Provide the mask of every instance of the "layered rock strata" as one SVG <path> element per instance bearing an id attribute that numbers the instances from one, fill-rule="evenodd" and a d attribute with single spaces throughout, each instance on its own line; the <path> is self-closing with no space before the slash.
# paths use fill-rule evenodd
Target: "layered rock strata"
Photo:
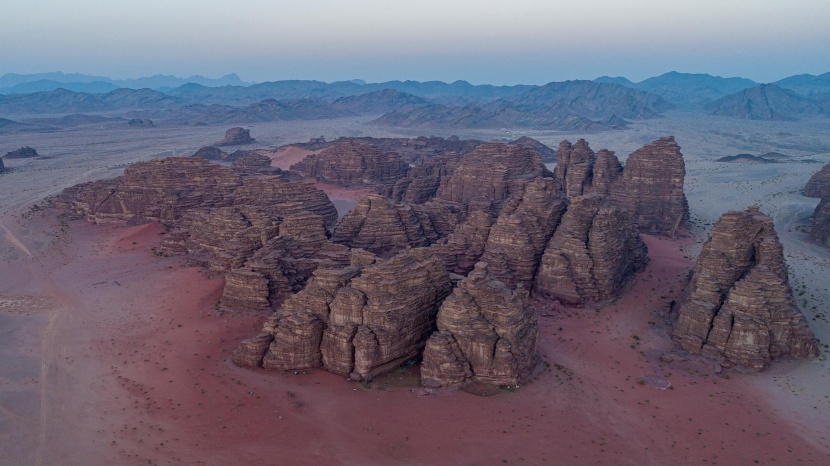
<path id="1" fill-rule="evenodd" d="M 804 189 L 804 194 L 809 197 L 822 198 L 830 196 L 830 163 L 821 168 L 818 172 L 814 173 L 808 181 Z"/>
<path id="2" fill-rule="evenodd" d="M 254 152 L 249 152 L 235 159 L 231 167 L 235 172 L 243 176 L 258 175 L 274 175 L 282 172 L 279 168 L 271 166 L 271 159 L 264 155 Z"/>
<path id="3" fill-rule="evenodd" d="M 575 145 L 566 140 L 561 142 L 557 151 L 557 164 L 554 170 L 554 175 L 562 187 L 566 196 L 570 197 L 579 196 L 588 192 L 592 183 L 596 155 L 584 139 L 579 139 Z"/>
<path id="4" fill-rule="evenodd" d="M 579 306 L 588 303 L 599 303 L 616 298 L 632 275 L 644 268 L 648 260 L 647 249 L 629 215 L 625 210 L 607 204 L 602 196 L 592 194 L 572 199 L 567 211 L 544 251 L 533 286 L 533 295 L 543 299 L 556 299 L 566 304 Z"/>
<path id="5" fill-rule="evenodd" d="M 389 194 L 398 180 L 406 177 L 409 166 L 396 154 L 392 152 L 383 152 L 370 144 L 348 140 L 341 140 L 316 154 L 311 154 L 301 161 L 291 166 L 291 170 L 299 173 L 304 176 L 345 187 L 374 187 L 384 194 Z"/>
<path id="6" fill-rule="evenodd" d="M 437 316 L 437 331 L 431 335 L 424 350 L 421 368 L 421 384 L 429 388 L 456 387 L 472 382 L 496 385 L 516 386 L 524 383 L 530 375 L 536 362 L 536 349 L 539 332 L 539 327 L 535 309 L 528 304 L 528 292 L 521 286 L 514 291 L 488 273 L 486 263 L 480 262 L 470 274 L 454 289 L 452 294 L 443 302 Z"/>
<path id="7" fill-rule="evenodd" d="M 788 280 L 788 275 L 782 249 L 771 219 L 754 206 L 744 211 L 731 211 L 723 214 L 712 230 L 710 239 L 705 243 L 694 269 L 694 274 L 686 294 L 680 303 L 672 337 L 685 351 L 715 359 L 723 367 L 738 366 L 754 370 L 762 370 L 772 361 L 785 357 L 804 358 L 818 356 L 817 342 L 796 304 Z"/>
<path id="8" fill-rule="evenodd" d="M 821 244 L 830 247 L 830 193 L 827 196 L 823 197 L 812 215 L 810 220 L 812 225 L 810 231 L 810 236 Z"/>
<path id="9" fill-rule="evenodd" d="M 258 336 L 242 343 L 234 354 L 233 361 L 239 365 L 258 366 L 274 370 L 286 370 L 321 366 L 333 372 L 346 375 L 356 380 L 366 380 L 420 354 L 434 326 L 439 305 L 451 291 L 452 286 L 443 265 L 427 248 L 406 250 L 386 261 L 361 267 L 357 264 L 337 270 L 319 268 L 305 288 L 287 300 L 268 322 Z"/>
<path id="10" fill-rule="evenodd" d="M 361 201 L 339 221 L 333 232 L 332 241 L 352 247 L 365 249 L 380 255 L 386 255 L 397 252 L 408 247 L 426 246 L 439 237 L 432 226 L 428 215 L 419 216 L 409 204 L 396 204 L 384 197 L 377 195 L 369 195 Z"/>

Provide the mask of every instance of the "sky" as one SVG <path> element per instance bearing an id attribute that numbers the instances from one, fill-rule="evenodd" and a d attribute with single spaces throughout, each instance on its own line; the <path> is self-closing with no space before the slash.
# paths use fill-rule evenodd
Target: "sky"
<path id="1" fill-rule="evenodd" d="M 671 71 L 745 77 L 768 83 L 794 74 L 830 72 L 830 4 L 825 0 L 422 0 L 404 2 L 392 0 L 139 0 L 29 0 L 6 3 L 0 10 L 0 74 L 58 71 L 103 75 L 118 79 L 162 74 L 220 76 L 235 71 L 243 80 L 256 82 L 289 79 L 345 80 L 357 78 L 372 82 L 400 79 L 453 81 L 461 78 L 476 84 L 539 84 L 570 79 L 592 79 L 601 75 L 624 76 L 636 81 Z"/>

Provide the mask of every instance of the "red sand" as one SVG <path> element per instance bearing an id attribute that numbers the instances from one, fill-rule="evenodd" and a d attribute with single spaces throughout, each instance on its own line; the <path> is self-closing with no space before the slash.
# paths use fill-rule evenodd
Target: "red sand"
<path id="1" fill-rule="evenodd" d="M 154 256 L 149 249 L 162 239 L 160 226 L 100 227 L 73 221 L 59 246 L 46 247 L 32 263 L 31 287 L 61 303 L 42 321 L 43 341 L 24 343 L 17 350 L 41 352 L 35 384 L 40 401 L 31 423 L 22 419 L 17 426 L 31 433 L 32 452 L 19 446 L 12 464 L 505 464 L 756 464 L 823 463 L 830 449 L 827 444 L 816 447 L 804 440 L 747 387 L 747 376 L 733 374 L 728 377 L 661 367 L 657 356 L 672 346 L 658 326 L 649 324 L 654 311 L 678 295 L 691 262 L 680 251 L 691 243 L 646 237 L 652 262 L 621 301 L 597 311 L 586 309 L 542 309 L 540 351 L 550 367 L 528 386 L 487 398 L 460 392 L 424 396 L 387 378 L 369 388 L 321 370 L 284 374 L 237 368 L 229 362 L 230 353 L 240 339 L 256 334 L 264 316 L 214 313 L 223 281 L 207 278 L 197 269 L 180 267 L 180 259 Z M 662 391 L 637 382 L 645 374 L 670 381 L 673 388 Z M 22 262 L 3 262 L 3 276 Z M 4 391 L 3 406 L 12 398 Z"/>

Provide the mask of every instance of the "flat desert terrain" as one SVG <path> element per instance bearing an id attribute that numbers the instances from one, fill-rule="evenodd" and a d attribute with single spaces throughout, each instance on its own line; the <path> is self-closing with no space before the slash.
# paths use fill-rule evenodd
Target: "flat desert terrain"
<path id="1" fill-rule="evenodd" d="M 809 176 L 830 161 L 828 121 L 753 122 L 674 111 L 661 118 L 633 123 L 628 130 L 589 134 L 500 131 L 433 132 L 490 140 L 529 135 L 555 148 L 562 139 L 586 138 L 594 150 L 612 149 L 624 160 L 628 153 L 661 136 L 674 134 L 686 159 L 686 187 L 693 223 L 675 240 L 645 236 L 651 262 L 620 300 L 601 309 L 574 309 L 539 303 L 541 334 L 539 349 L 546 368 L 527 386 L 485 397 L 463 392 L 427 394 L 417 386 L 417 367 L 398 370 L 362 385 L 320 370 L 284 374 L 238 368 L 229 361 L 232 349 L 259 330 L 264 316 L 215 311 L 223 280 L 208 278 L 200 269 L 182 266 L 181 258 L 156 256 L 150 251 L 163 237 L 160 225 L 100 226 L 65 219 L 54 209 L 36 207 L 46 197 L 79 182 L 117 176 L 130 162 L 186 154 L 222 139 L 226 127 L 162 126 L 142 129 L 95 125 L 48 133 L 0 133 L 0 153 L 27 145 L 36 148 L 43 158 L 5 161 L 11 171 L 0 176 L 0 447 L 5 465 L 192 464 L 638 464 L 827 464 L 830 460 L 830 347 L 830 251 L 811 243 L 804 230 L 818 201 L 800 195 Z M 669 339 L 662 318 L 672 300 L 677 299 L 712 224 L 724 211 L 757 205 L 775 220 L 799 304 L 820 342 L 823 354 L 816 360 L 777 363 L 761 374 L 715 373 L 707 363 L 681 357 Z M 429 133 L 366 126 L 367 117 L 323 121 L 250 124 L 256 143 L 242 148 L 270 148 L 319 136 L 416 136 Z M 713 159 L 746 152 L 758 155 L 773 151 L 789 156 L 787 164 L 727 164 Z M 342 213 L 366 192 L 352 192 L 322 184 Z M 288 163 L 296 153 L 272 164 Z"/>

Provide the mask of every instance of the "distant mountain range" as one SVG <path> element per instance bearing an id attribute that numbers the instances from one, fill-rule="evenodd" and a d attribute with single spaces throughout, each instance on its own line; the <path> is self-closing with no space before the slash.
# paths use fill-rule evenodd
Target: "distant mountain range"
<path id="1" fill-rule="evenodd" d="M 96 122 L 121 122 L 120 118 L 146 118 L 180 124 L 240 124 L 265 121 L 333 118 L 357 115 L 381 115 L 372 124 L 420 128 L 540 128 L 577 131 L 625 128 L 631 121 L 657 117 L 676 106 L 719 115 L 749 119 L 788 120 L 807 117 L 824 117 L 830 115 L 830 74 L 793 76 L 771 84 L 759 84 L 749 79 L 671 72 L 635 83 L 623 77 L 601 77 L 591 81 L 581 80 L 549 83 L 541 86 L 525 85 L 504 86 L 474 85 L 465 81 L 445 82 L 391 81 L 374 84 L 356 80 L 329 83 L 311 80 L 292 80 L 246 84 L 234 73 L 215 79 L 196 76 L 185 78 L 160 75 L 129 80 L 114 80 L 106 77 L 55 72 L 25 75 L 8 73 L 0 78 L 0 116 L 7 118 L 0 131 L 45 129 L 96 123 L 88 114 L 104 114 L 107 119 Z M 49 114 L 45 120 L 30 115 Z M 72 119 L 55 118 L 72 114 Z"/>

